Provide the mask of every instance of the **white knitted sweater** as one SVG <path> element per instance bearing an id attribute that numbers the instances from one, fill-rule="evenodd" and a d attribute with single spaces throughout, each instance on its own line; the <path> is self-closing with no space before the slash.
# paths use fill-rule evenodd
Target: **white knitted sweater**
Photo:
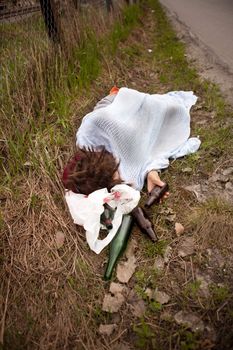
<path id="1" fill-rule="evenodd" d="M 121 88 L 112 103 L 104 107 L 96 109 L 84 117 L 81 125 L 77 133 L 77 145 L 81 148 L 92 147 L 97 150 L 99 146 L 103 146 L 117 158 L 120 162 L 119 172 L 122 179 L 128 183 L 131 183 L 136 189 L 141 190 L 143 186 L 145 178 L 148 172 L 153 169 L 159 170 L 168 167 L 169 163 L 169 158 L 177 158 L 196 151 L 200 145 L 200 140 L 197 138 L 189 138 L 190 132 L 190 116 L 189 112 L 192 105 L 196 103 L 197 98 L 191 91 L 187 92 L 181 91 L 170 92 L 162 95 L 156 94 L 151 95 L 126 88 Z"/>

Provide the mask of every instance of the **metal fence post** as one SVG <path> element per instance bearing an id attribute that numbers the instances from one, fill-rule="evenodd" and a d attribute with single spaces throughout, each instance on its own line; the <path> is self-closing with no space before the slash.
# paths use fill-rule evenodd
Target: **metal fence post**
<path id="1" fill-rule="evenodd" d="M 113 4 L 112 0 L 105 0 L 106 2 L 107 11 L 109 12 L 113 10 Z"/>
<path id="2" fill-rule="evenodd" d="M 56 15 L 55 12 L 55 5 L 54 0 L 40 0 L 40 3 L 42 14 L 44 18 L 45 23 L 49 38 L 53 40 L 54 42 L 58 42 L 60 40 L 59 36 L 59 32 L 58 28 Z"/>

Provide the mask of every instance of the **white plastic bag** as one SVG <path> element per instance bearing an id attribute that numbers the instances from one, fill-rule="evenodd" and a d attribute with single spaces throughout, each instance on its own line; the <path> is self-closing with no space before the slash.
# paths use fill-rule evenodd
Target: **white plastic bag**
<path id="1" fill-rule="evenodd" d="M 88 196 L 77 194 L 71 191 L 66 191 L 65 197 L 68 207 L 75 224 L 82 225 L 86 231 L 86 238 L 91 250 L 98 254 L 102 251 L 104 247 L 108 245 L 114 237 L 122 221 L 122 215 L 129 213 L 137 206 L 140 199 L 140 192 L 125 184 L 121 184 L 113 187 L 109 193 L 106 188 L 95 191 Z M 100 217 L 104 210 L 104 203 L 108 203 L 112 208 L 116 209 L 113 221 L 112 222 L 113 227 L 108 234 L 103 240 L 98 239 L 101 225 L 100 222 Z"/>

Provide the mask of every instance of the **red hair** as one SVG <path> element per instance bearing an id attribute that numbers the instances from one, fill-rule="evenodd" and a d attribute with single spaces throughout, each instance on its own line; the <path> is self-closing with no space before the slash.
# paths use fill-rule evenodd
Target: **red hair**
<path id="1" fill-rule="evenodd" d="M 90 150 L 80 149 L 70 160 L 65 168 L 63 172 L 62 180 L 63 184 L 66 189 L 71 190 L 76 193 L 80 193 L 88 195 L 94 191 L 102 188 L 106 188 L 109 190 L 114 186 L 123 182 L 121 179 L 114 179 L 114 176 L 119 166 L 112 154 L 108 152 L 104 147 L 99 153 L 91 149 Z"/>

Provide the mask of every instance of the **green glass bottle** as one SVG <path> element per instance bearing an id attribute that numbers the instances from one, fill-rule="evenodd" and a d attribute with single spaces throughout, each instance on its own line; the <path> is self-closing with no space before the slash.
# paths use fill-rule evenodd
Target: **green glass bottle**
<path id="1" fill-rule="evenodd" d="M 109 280 L 111 278 L 113 270 L 119 258 L 122 254 L 126 248 L 129 237 L 132 230 L 133 223 L 133 219 L 131 215 L 128 214 L 123 216 L 121 225 L 118 230 L 115 236 L 111 242 L 110 244 L 109 257 L 105 272 L 104 277 L 105 280 Z"/>

